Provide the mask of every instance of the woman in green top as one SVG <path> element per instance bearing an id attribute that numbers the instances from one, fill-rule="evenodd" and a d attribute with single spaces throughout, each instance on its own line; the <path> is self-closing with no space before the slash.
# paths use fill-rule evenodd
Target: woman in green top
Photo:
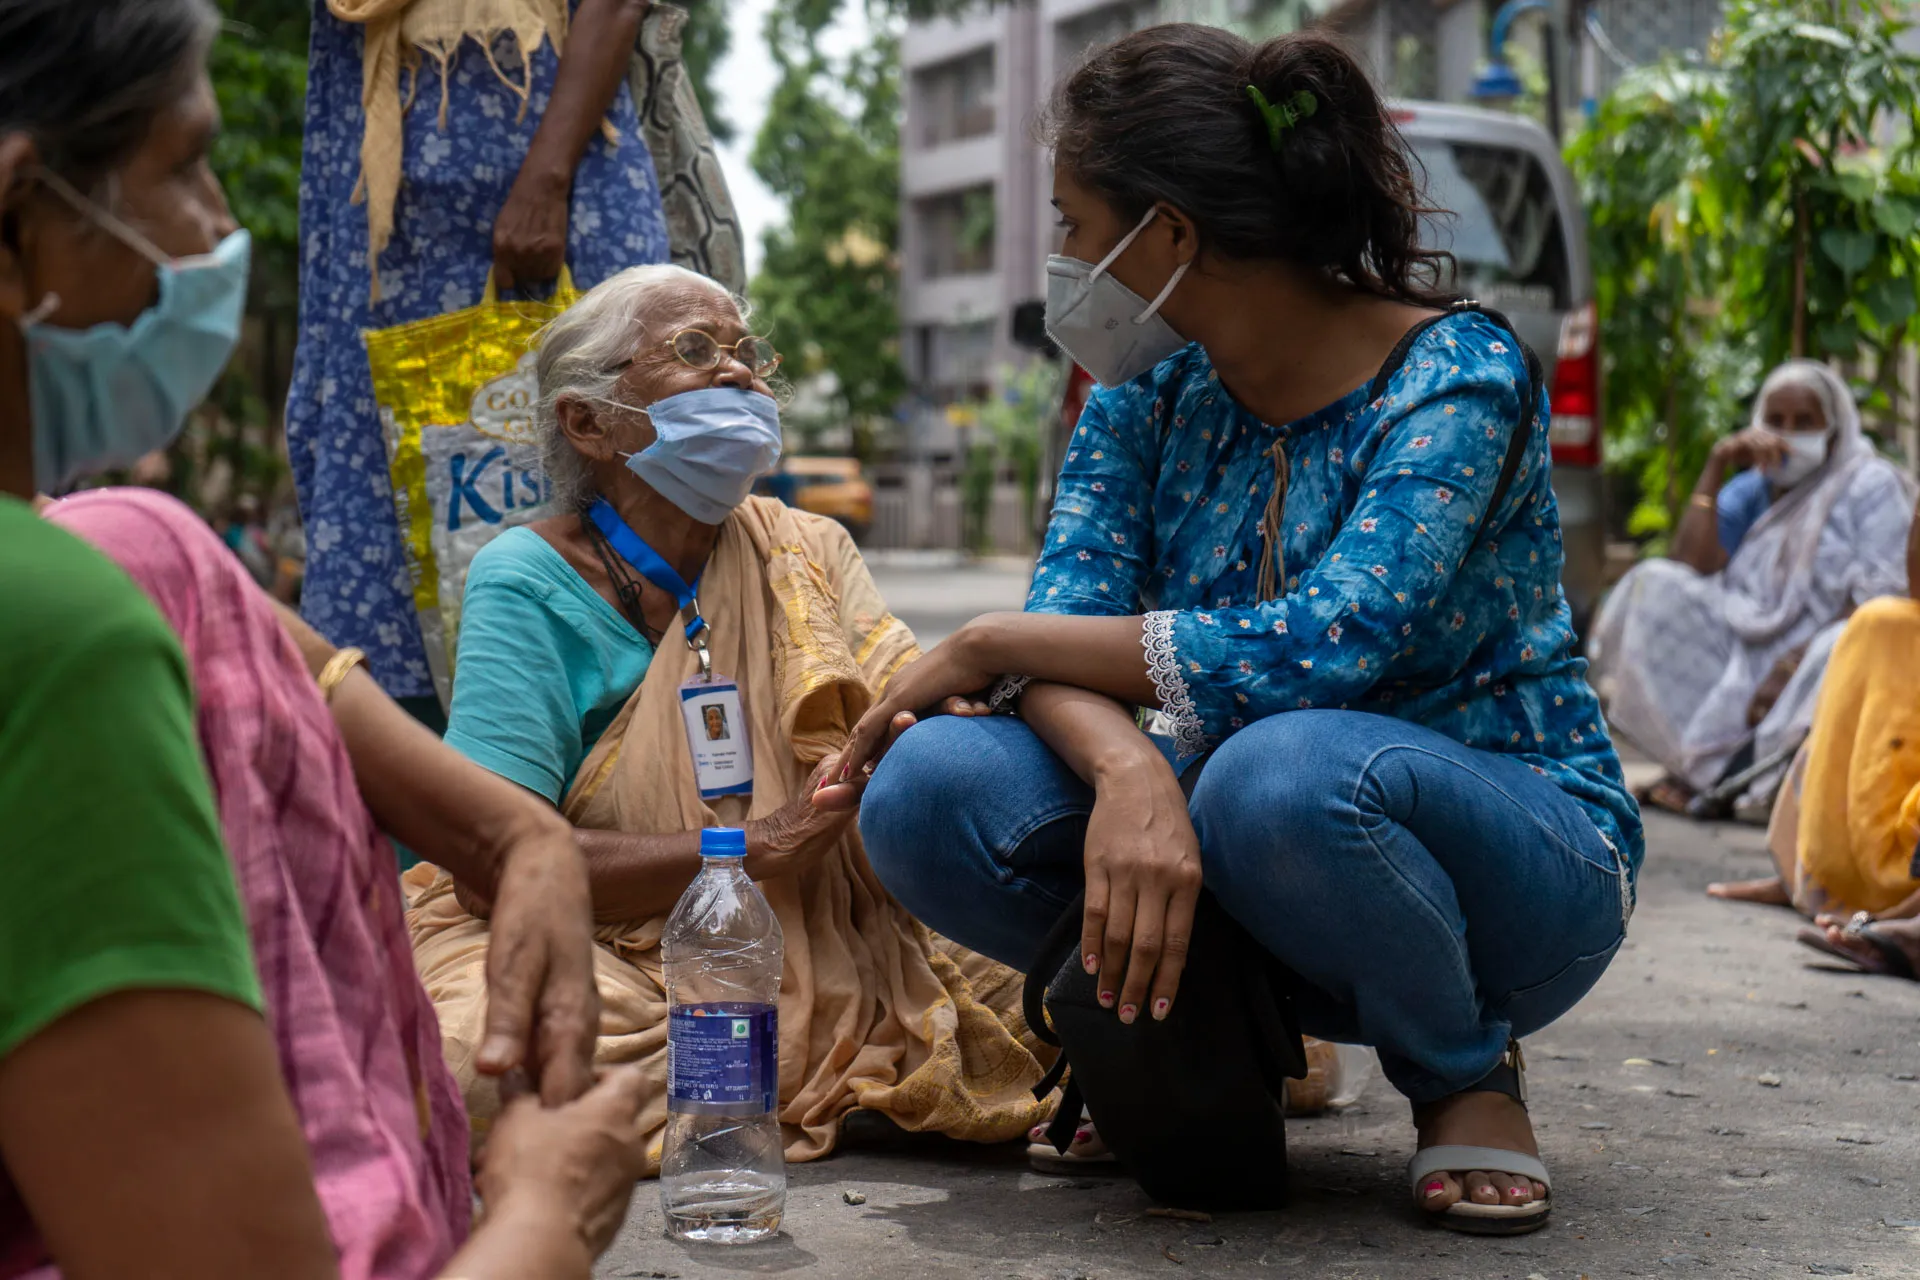
<path id="1" fill-rule="evenodd" d="M 594 1028 L 586 876 L 567 826 L 541 804 L 442 748 L 312 632 L 283 632 L 270 605 L 206 530 L 165 500 L 90 495 L 36 516 L 32 497 L 168 444 L 230 355 L 244 299 L 248 248 L 205 161 L 217 120 L 203 63 L 219 19 L 208 0 L 0 1 L 0 640 L 0 1280 L 55 1267 L 68 1276 L 280 1277 L 581 1276 L 622 1217 L 640 1152 L 631 1149 L 639 1082 L 612 1078 L 589 1091 Z M 551 1111 L 526 1102 L 504 1116 L 479 1174 L 488 1220 L 469 1241 L 464 1125 L 433 1046 L 381 1019 L 427 1007 L 407 951 L 392 857 L 375 824 L 418 846 L 496 900 L 492 1015 L 482 1065 L 532 1076 Z M 450 1159 L 445 1099 L 460 1137 Z"/>

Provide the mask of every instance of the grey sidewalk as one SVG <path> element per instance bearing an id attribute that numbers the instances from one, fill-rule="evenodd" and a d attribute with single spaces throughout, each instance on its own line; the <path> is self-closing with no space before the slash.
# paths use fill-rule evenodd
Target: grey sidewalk
<path id="1" fill-rule="evenodd" d="M 624 1234 L 597 1273 L 603 1277 L 1004 1277 L 1022 1280 L 1132 1280 L 1136 1277 L 1255 1276 L 1592 1280 L 1620 1276 L 1920 1276 L 1920 986 L 1809 967 L 1819 958 L 1790 942 L 1796 921 L 1785 911 L 1711 903 L 1699 891 L 1712 878 L 1759 874 L 1766 865 L 1758 831 L 1698 827 L 1654 816 L 1639 908 L 1626 947 L 1594 993 L 1567 1018 L 1526 1044 L 1542 1153 L 1556 1175 L 1556 1220 L 1544 1233 L 1516 1240 L 1477 1240 L 1425 1227 L 1408 1206 L 1401 1173 L 1412 1142 L 1404 1105 L 1380 1081 L 1345 1115 L 1289 1124 L 1292 1204 L 1286 1211 L 1193 1224 L 1145 1216 L 1149 1203 L 1125 1180 L 1048 1178 L 1028 1172 L 1020 1149 L 931 1144 L 904 1151 L 851 1153 L 793 1170 L 786 1232 L 778 1243 L 745 1251 L 692 1250 L 663 1240 L 656 1185 L 641 1184 Z"/>

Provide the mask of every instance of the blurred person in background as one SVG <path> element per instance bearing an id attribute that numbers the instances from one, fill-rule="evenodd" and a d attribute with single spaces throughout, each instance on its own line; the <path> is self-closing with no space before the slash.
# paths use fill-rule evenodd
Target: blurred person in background
<path id="1" fill-rule="evenodd" d="M 1730 789 L 1763 820 L 1791 756 L 1810 728 L 1823 671 L 1848 616 L 1871 600 L 1907 590 L 1905 552 L 1914 503 L 1914 485 L 1898 468 L 1875 453 L 1845 380 L 1821 362 L 1795 359 L 1773 370 L 1762 385 L 1749 427 L 1715 445 L 1673 540 L 1671 558 L 1645 560 L 1622 579 L 1603 605 L 1590 646 L 1596 679 L 1615 730 L 1667 771 L 1642 797 L 1646 803 L 1675 812 L 1721 817 L 1733 794 L 1696 806 L 1703 794 Z"/>
<path id="2" fill-rule="evenodd" d="M 1806 742 L 1797 753 L 1774 807 L 1768 836 L 1778 875 L 1707 886 L 1709 895 L 1737 901 L 1790 906 L 1816 922 L 1798 935 L 1803 943 L 1867 970 L 1913 979 L 1920 970 L 1920 939 L 1914 919 L 1920 916 L 1920 520 L 1910 530 L 1906 553 L 1907 592 L 1868 601 L 1850 617 L 1832 648 Z"/>
<path id="3" fill-rule="evenodd" d="M 414 606 L 362 334 L 478 304 L 490 277 L 502 297 L 547 295 L 564 266 L 583 289 L 628 266 L 667 260 L 669 246 L 656 175 L 626 81 L 646 3 L 636 0 L 314 0 L 300 207 L 300 332 L 285 429 L 311 550 L 302 597 L 304 617 L 336 643 L 359 647 L 381 686 L 430 723 L 441 721 Z"/>
<path id="4" fill-rule="evenodd" d="M 592 1086 L 587 880 L 569 830 L 542 806 L 448 750 L 376 689 L 352 651 L 339 652 L 272 605 L 206 525 L 174 500 L 147 490 L 94 490 L 35 511 L 28 500 L 166 448 L 228 360 L 242 320 L 250 252 L 206 160 L 219 121 L 204 66 L 219 16 L 207 0 L 0 0 L 0 593 L 0 989 L 0 1277 L 133 1276 L 207 1280 L 554 1276 L 582 1280 L 622 1219 L 638 1161 L 633 1125 L 643 1083 L 632 1073 Z M 528 1077 L 552 1111 L 524 1098 L 503 1117 L 477 1174 L 487 1216 L 473 1235 L 467 1127 L 407 945 L 393 853 L 382 827 L 434 854 L 500 903 L 484 1069 Z"/>

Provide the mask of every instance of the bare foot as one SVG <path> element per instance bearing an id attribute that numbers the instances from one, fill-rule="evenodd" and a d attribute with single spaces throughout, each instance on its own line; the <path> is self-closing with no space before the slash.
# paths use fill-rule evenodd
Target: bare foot
<path id="1" fill-rule="evenodd" d="M 1642 791 L 1636 798 L 1644 805 L 1682 816 L 1688 816 L 1690 807 L 1696 793 L 1682 781 L 1671 775 L 1666 775 Z"/>
<path id="2" fill-rule="evenodd" d="M 1705 890 L 1708 896 L 1731 901 L 1777 906 L 1792 906 L 1791 898 L 1780 876 L 1728 882 L 1710 883 Z"/>
<path id="3" fill-rule="evenodd" d="M 1519 1102 L 1503 1094 L 1476 1091 L 1460 1093 L 1415 1109 L 1419 1148 L 1441 1145 L 1474 1145 L 1509 1150 L 1537 1157 L 1538 1150 L 1528 1114 Z M 1484 1205 L 1524 1205 L 1547 1198 L 1547 1187 L 1530 1179 L 1506 1173 L 1472 1170 L 1433 1173 L 1414 1193 L 1417 1206 L 1428 1213 L 1442 1212 L 1463 1200 Z"/>
<path id="4" fill-rule="evenodd" d="M 1850 918 L 1823 913 L 1814 927 L 1800 930 L 1798 936 L 1803 943 L 1846 956 L 1868 973 L 1882 974 L 1893 972 L 1888 956 L 1875 944 L 1847 930 Z M 1893 944 L 1906 958 L 1911 972 L 1920 973 L 1920 919 L 1880 920 L 1869 923 L 1872 932 L 1882 941 Z"/>
<path id="5" fill-rule="evenodd" d="M 1035 1125 L 1029 1132 L 1029 1160 L 1035 1167 L 1047 1172 L 1057 1172 L 1091 1164 L 1113 1163 L 1115 1159 L 1090 1119 L 1083 1113 L 1080 1124 L 1076 1130 L 1073 1140 L 1064 1154 L 1056 1151 L 1046 1137 L 1047 1124 Z"/>

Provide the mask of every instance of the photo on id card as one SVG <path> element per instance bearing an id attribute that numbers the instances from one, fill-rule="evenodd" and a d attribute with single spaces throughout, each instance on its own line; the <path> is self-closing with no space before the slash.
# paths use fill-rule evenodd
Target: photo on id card
<path id="1" fill-rule="evenodd" d="M 696 677 L 681 685 L 682 710 L 701 799 L 708 800 L 734 795 L 751 795 L 753 783 L 751 736 L 743 713 L 738 684 L 724 677 L 717 676 L 709 678 Z"/>

